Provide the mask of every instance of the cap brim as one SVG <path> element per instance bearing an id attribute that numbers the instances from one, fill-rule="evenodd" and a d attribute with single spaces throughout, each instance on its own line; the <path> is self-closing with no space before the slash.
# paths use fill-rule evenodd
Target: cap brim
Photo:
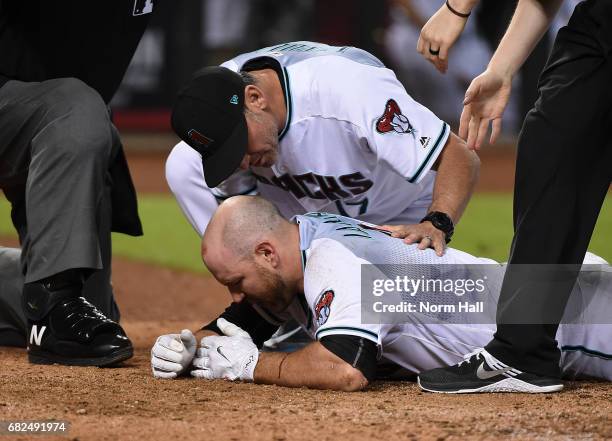
<path id="1" fill-rule="evenodd" d="M 248 131 L 245 117 L 236 125 L 230 136 L 223 145 L 219 146 L 213 155 L 206 158 L 202 158 L 205 182 L 210 189 L 218 186 L 222 182 L 231 176 L 239 167 L 247 151 L 248 141 Z"/>

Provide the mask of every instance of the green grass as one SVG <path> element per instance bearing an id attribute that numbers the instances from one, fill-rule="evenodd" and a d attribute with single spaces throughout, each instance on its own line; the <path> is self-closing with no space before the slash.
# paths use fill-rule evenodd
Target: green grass
<path id="1" fill-rule="evenodd" d="M 488 257 L 500 261 L 507 261 L 510 245 L 512 238 L 512 196 L 504 194 L 477 194 L 472 199 L 457 229 L 452 242 L 452 247 L 465 251 L 480 257 Z M 612 263 L 612 196 L 608 196 L 605 201 L 588 249 Z"/>
<path id="2" fill-rule="evenodd" d="M 206 272 L 199 257 L 199 238 L 182 214 L 172 196 L 160 195 L 144 195 L 139 198 L 141 215 L 145 232 L 144 237 L 134 238 L 118 234 L 113 235 L 114 254 L 136 260 L 197 272 Z M 503 261 L 507 259 L 509 247 L 512 236 L 512 195 L 496 194 L 478 194 L 473 199 L 456 231 L 452 246 L 475 255 Z M 589 249 L 607 260 L 612 262 L 612 197 L 608 196 L 604 205 Z M 0 202 L 0 234 L 14 234 L 9 215 L 10 207 L 3 198 Z"/>

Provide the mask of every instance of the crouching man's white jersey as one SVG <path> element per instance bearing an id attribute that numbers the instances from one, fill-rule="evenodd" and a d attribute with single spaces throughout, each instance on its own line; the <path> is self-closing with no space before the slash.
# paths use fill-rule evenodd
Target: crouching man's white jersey
<path id="1" fill-rule="evenodd" d="M 449 126 L 409 96 L 392 71 L 388 69 L 374 56 L 360 49 L 349 47 L 337 47 L 308 42 L 299 42 L 278 45 L 239 56 L 221 65 L 235 71 L 272 68 L 277 71 L 285 94 L 287 121 L 279 137 L 278 162 L 270 168 L 253 167 L 247 172 L 237 172 L 217 188 L 209 189 L 204 181 L 200 154 L 181 141 L 174 149 L 167 160 L 166 175 L 170 187 L 187 217 L 199 234 L 203 233 L 219 200 L 239 194 L 259 194 L 274 203 L 286 218 L 312 211 L 326 211 L 345 215 L 380 224 L 392 222 L 405 224 L 418 223 L 431 203 L 435 172 L 430 170 L 446 143 L 450 133 Z"/>
<path id="2" fill-rule="evenodd" d="M 432 249 L 418 250 L 417 245 L 406 245 L 402 241 L 375 230 L 356 220 L 337 215 L 321 213 L 311 213 L 293 218 L 299 225 L 300 243 L 304 267 L 304 296 L 293 303 L 285 313 L 297 320 L 314 340 L 334 334 L 352 335 L 368 339 L 378 345 L 381 362 L 391 362 L 414 374 L 443 365 L 451 365 L 461 361 L 464 355 L 484 346 L 492 339 L 495 330 L 494 313 L 490 324 L 459 324 L 454 314 L 439 314 L 435 320 L 422 314 L 407 314 L 403 323 L 389 324 L 363 324 L 362 319 L 361 274 L 363 265 L 372 263 L 381 264 L 471 264 L 470 267 L 483 268 L 481 264 L 499 265 L 499 280 L 490 280 L 488 285 L 493 287 L 493 302 L 496 306 L 503 277 L 503 267 L 490 259 L 478 258 L 450 247 L 443 257 L 437 257 Z M 557 336 L 562 352 L 561 362 L 563 375 L 567 378 L 592 377 L 612 380 L 612 324 L 561 324 Z M 612 273 L 609 265 L 602 265 L 593 276 L 577 290 L 588 290 L 594 309 L 612 312 Z M 604 260 L 589 254 L 584 263 L 600 263 Z"/>

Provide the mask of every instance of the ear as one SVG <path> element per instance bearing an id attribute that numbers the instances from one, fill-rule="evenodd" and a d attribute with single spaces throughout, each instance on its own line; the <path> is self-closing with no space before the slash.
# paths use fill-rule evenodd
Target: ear
<path id="1" fill-rule="evenodd" d="M 256 259 L 257 258 L 266 262 L 270 265 L 275 268 L 279 265 L 279 256 L 277 252 L 275 247 L 269 242 L 265 241 L 258 244 L 255 250 Z"/>
<path id="2" fill-rule="evenodd" d="M 248 85 L 245 89 L 245 107 L 249 110 L 255 112 L 266 109 L 267 107 L 267 101 L 261 89 L 255 85 Z"/>

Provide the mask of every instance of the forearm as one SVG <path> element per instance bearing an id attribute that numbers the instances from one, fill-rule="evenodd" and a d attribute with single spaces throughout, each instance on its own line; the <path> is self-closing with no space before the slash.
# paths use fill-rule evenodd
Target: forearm
<path id="1" fill-rule="evenodd" d="M 433 192 L 432 201 L 429 211 L 438 211 L 446 213 L 452 219 L 453 223 L 457 224 L 463 213 L 470 199 L 479 176 L 480 162 L 476 153 L 467 149 L 465 142 L 452 133 L 437 163 L 437 174 Z"/>
<path id="2" fill-rule="evenodd" d="M 512 77 L 518 71 L 534 48 L 545 33 L 559 8 L 562 0 L 519 0 L 518 5 L 508 28 L 489 64 L 488 68 Z"/>
<path id="3" fill-rule="evenodd" d="M 365 377 L 358 371 L 339 358 L 329 352 L 319 343 L 315 342 L 298 351 L 290 353 L 270 352 L 261 353 L 254 374 L 254 382 L 262 384 L 272 384 L 289 387 L 301 387 L 305 386 L 309 388 L 350 391 L 362 390 L 368 383 Z M 321 356 L 324 351 L 328 352 L 328 356 Z"/>

